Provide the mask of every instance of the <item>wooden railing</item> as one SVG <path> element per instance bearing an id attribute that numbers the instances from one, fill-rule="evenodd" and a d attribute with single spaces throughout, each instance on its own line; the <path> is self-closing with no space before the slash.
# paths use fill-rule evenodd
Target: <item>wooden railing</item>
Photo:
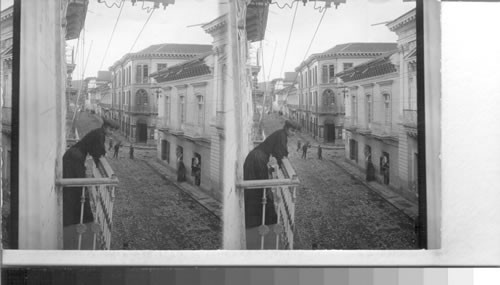
<path id="1" fill-rule="evenodd" d="M 57 181 L 57 185 L 62 188 L 69 187 L 82 187 L 80 209 L 80 222 L 76 227 L 76 233 L 78 240 L 77 250 L 86 249 L 98 250 L 97 249 L 109 250 L 111 246 L 112 220 L 113 208 L 116 187 L 119 181 L 105 158 L 101 157 L 97 167 L 92 159 L 88 160 L 88 165 L 91 169 L 91 177 L 87 178 L 64 178 Z M 90 229 L 87 229 L 88 225 L 83 224 L 84 210 L 84 206 L 88 196 L 90 200 L 91 209 L 94 220 L 90 225 Z M 90 230 L 92 233 L 92 244 L 91 248 L 87 248 L 82 244 L 83 236 Z M 63 191 L 75 191 L 69 189 Z"/>
<path id="2" fill-rule="evenodd" d="M 262 209 L 263 219 L 259 231 L 261 245 L 260 249 L 264 249 L 264 244 L 265 236 L 270 233 L 268 225 L 266 227 L 265 215 L 267 200 L 266 195 L 266 191 L 272 191 L 276 212 L 278 217 L 277 222 L 277 226 L 273 229 L 276 235 L 276 239 L 273 248 L 278 249 L 293 249 L 294 245 L 295 219 L 295 211 L 296 193 L 297 187 L 300 183 L 296 173 L 288 159 L 283 158 L 283 168 L 279 168 L 278 165 L 273 165 L 274 170 L 272 179 L 262 180 L 247 180 L 243 181 L 238 184 L 238 189 L 244 191 L 252 191 L 256 189 L 267 189 L 263 191 L 262 204 Z M 242 220 L 242 224 L 245 225 L 245 218 L 243 214 Z M 246 236 L 242 236 L 242 240 L 246 240 Z M 244 197 L 244 195 L 239 196 Z"/>

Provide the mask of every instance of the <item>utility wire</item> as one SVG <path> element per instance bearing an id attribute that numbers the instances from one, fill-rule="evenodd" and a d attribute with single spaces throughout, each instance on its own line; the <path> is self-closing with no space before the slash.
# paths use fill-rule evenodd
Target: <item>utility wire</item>
<path id="1" fill-rule="evenodd" d="M 292 22 L 288 38 L 282 64 L 279 75 L 283 74 L 284 66 L 286 59 L 289 45 L 295 21 L 298 8 L 299 5 L 296 5 L 296 6 Z"/>
<path id="2" fill-rule="evenodd" d="M 134 47 L 136 43 L 143 31 L 149 21 L 155 10 L 156 9 L 152 9 L 152 10 L 142 28 L 134 42 L 131 48 L 130 49 L 129 53 L 131 52 Z"/>
<path id="3" fill-rule="evenodd" d="M 103 64 L 107 54 L 109 48 L 114 34 L 116 28 L 120 18 L 123 8 L 126 5 L 123 5 L 124 0 L 122 0 L 122 4 L 118 15 L 110 37 L 108 43 L 103 57 L 101 63 L 99 67 L 99 70 L 101 70 Z"/>
<path id="4" fill-rule="evenodd" d="M 314 34 L 311 40 L 308 48 L 306 52 L 302 61 L 304 61 L 306 59 L 307 55 L 308 54 L 313 42 L 318 31 L 324 17 L 326 13 L 327 9 L 324 9 L 323 13 L 318 24 Z"/>

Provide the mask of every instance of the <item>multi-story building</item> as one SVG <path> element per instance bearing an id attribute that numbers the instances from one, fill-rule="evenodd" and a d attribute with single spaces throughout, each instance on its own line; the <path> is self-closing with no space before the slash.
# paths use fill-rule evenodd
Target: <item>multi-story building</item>
<path id="1" fill-rule="evenodd" d="M 157 94 L 160 90 L 154 85 L 150 79 L 150 74 L 194 58 L 212 50 L 212 45 L 182 44 L 157 44 L 149 47 L 136 53 L 128 53 L 109 68 L 113 75 L 113 84 L 111 114 L 113 119 L 120 127 L 120 131 L 131 141 L 143 143 L 154 142 L 154 134 L 157 112 Z"/>
<path id="2" fill-rule="evenodd" d="M 12 6 L 0 12 L 0 84 L 2 101 L 1 122 L 2 123 L 1 130 L 2 142 L 1 149 L 2 171 L 2 189 L 4 202 L 10 194 L 11 155 L 12 107 L 12 56 L 13 22 L 13 8 Z"/>
<path id="3" fill-rule="evenodd" d="M 337 73 L 341 72 L 361 63 L 379 56 L 388 51 L 396 49 L 396 43 L 349 43 L 338 45 L 322 53 L 317 54 L 313 54 L 296 68 L 298 85 L 299 103 L 298 113 L 299 121 L 304 131 L 308 132 L 321 141 L 333 143 L 337 138 L 342 138 L 343 128 L 344 106 L 343 89 L 339 87 L 334 80 Z"/>
<path id="4" fill-rule="evenodd" d="M 418 159 L 416 103 L 416 76 L 415 72 L 416 56 L 415 9 L 387 24 L 390 29 L 398 34 L 398 48 L 381 56 L 338 74 L 348 91 L 346 95 L 346 114 L 345 118 L 346 138 L 345 145 L 347 159 L 361 168 L 366 169 L 368 162 L 373 163 L 375 170 L 375 178 L 381 182 L 402 193 L 414 198 L 417 194 L 416 184 Z"/>
<path id="5" fill-rule="evenodd" d="M 185 164 L 187 171 L 187 179 L 197 186 L 209 191 L 220 199 L 222 193 L 212 188 L 210 172 L 211 146 L 211 137 L 215 130 L 214 125 L 216 114 L 213 104 L 214 100 L 213 89 L 213 55 L 209 53 L 193 60 L 182 63 L 152 74 L 163 91 L 160 97 L 158 109 L 158 156 L 165 164 L 174 169 L 178 170 L 181 161 Z M 198 174 L 193 171 L 193 163 L 196 158 L 201 166 L 201 170 Z M 195 175 L 199 175 L 199 179 L 195 180 Z"/>

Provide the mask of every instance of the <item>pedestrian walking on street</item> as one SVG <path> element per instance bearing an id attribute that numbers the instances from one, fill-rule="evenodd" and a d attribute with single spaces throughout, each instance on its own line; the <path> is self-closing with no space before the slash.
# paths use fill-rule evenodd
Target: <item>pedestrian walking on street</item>
<path id="1" fill-rule="evenodd" d="M 113 158 L 118 158 L 118 155 L 121 142 L 117 142 L 114 147 L 114 153 Z"/>
<path id="2" fill-rule="evenodd" d="M 307 151 L 307 150 L 309 146 L 309 142 L 306 142 L 302 147 L 302 158 L 305 159 L 306 159 Z"/>
<path id="3" fill-rule="evenodd" d="M 301 142 L 299 139 L 297 142 L 297 152 L 299 152 L 301 148 Z"/>
<path id="4" fill-rule="evenodd" d="M 134 159 L 134 148 L 132 144 L 130 144 L 129 155 L 130 159 Z"/>
<path id="5" fill-rule="evenodd" d="M 279 167 L 282 167 L 282 159 L 288 156 L 288 152 L 287 147 L 288 137 L 293 136 L 296 130 L 301 127 L 289 121 L 286 121 L 283 128 L 273 133 L 247 155 L 244 164 L 244 180 L 258 180 L 269 179 L 269 172 L 268 163 L 271 156 L 275 157 L 278 163 Z M 263 209 L 262 200 L 265 189 L 254 189 L 250 191 L 244 191 L 245 203 L 245 220 L 247 249 L 261 249 L 261 240 L 259 232 L 259 228 L 262 224 L 262 215 Z M 268 249 L 275 248 L 276 236 L 274 229 L 277 223 L 277 214 L 274 205 L 274 200 L 272 192 L 266 189 L 267 202 L 265 205 L 265 215 L 264 224 L 269 226 L 270 230 L 268 234 L 264 236 L 264 249 Z"/>
<path id="6" fill-rule="evenodd" d="M 318 159 L 322 160 L 322 149 L 321 145 L 318 145 Z"/>
<path id="7" fill-rule="evenodd" d="M 112 149 L 113 145 L 113 140 L 111 137 L 109 140 L 109 146 L 108 151 Z"/>

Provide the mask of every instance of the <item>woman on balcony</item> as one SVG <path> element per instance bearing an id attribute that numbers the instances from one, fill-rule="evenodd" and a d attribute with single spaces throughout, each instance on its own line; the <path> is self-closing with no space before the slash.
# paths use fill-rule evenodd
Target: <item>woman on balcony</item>
<path id="1" fill-rule="evenodd" d="M 244 191 L 245 199 L 245 221 L 247 249 L 261 249 L 261 237 L 259 233 L 259 227 L 264 224 L 269 226 L 269 233 L 265 235 L 264 249 L 275 249 L 276 236 L 274 229 L 277 223 L 277 216 L 274 204 L 274 200 L 270 189 L 266 189 L 265 219 L 263 224 L 263 210 L 262 201 L 264 189 L 253 189 Z M 282 159 L 288 156 L 288 152 L 287 147 L 288 137 L 293 136 L 296 130 L 300 129 L 299 126 L 287 120 L 283 128 L 273 133 L 247 155 L 244 164 L 244 180 L 261 180 L 270 179 L 268 164 L 271 156 L 275 157 L 281 169 L 282 167 Z"/>

